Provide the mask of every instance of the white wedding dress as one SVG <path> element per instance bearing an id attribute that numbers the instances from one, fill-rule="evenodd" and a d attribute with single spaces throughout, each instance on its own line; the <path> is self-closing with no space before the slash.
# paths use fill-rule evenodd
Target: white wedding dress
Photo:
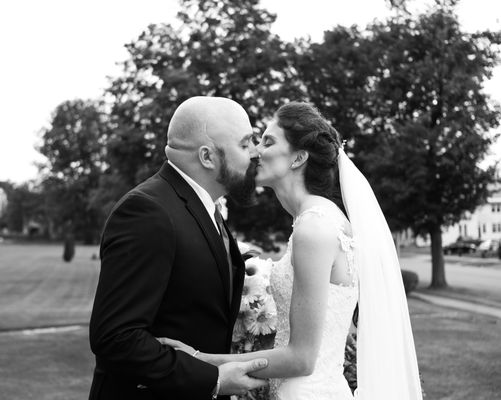
<path id="1" fill-rule="evenodd" d="M 305 211 L 298 216 L 294 222 L 293 227 L 307 218 L 321 217 L 323 223 L 338 231 L 337 235 L 339 243 L 332 245 L 339 245 L 344 254 L 340 255 L 345 257 L 351 279 L 350 285 L 329 283 L 328 300 L 321 345 L 315 368 L 313 374 L 308 376 L 284 379 L 272 379 L 271 384 L 271 398 L 278 400 L 343 400 L 354 399 L 343 373 L 343 369 L 346 341 L 353 315 L 358 299 L 358 272 L 355 267 L 353 250 L 355 243 L 351 235 L 351 227 L 349 221 L 339 209 L 331 207 L 320 207 L 316 206 Z M 278 311 L 278 320 L 275 347 L 282 347 L 287 346 L 289 339 L 289 312 L 291 299 L 293 279 L 292 252 L 292 242 L 293 232 L 289 240 L 286 252 L 282 258 L 273 265 L 271 277 L 271 284 Z"/>

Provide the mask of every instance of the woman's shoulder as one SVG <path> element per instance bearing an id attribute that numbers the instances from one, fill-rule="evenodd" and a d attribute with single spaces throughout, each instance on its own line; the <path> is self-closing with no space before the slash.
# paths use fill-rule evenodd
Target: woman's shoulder
<path id="1" fill-rule="evenodd" d="M 292 238 L 296 247 L 299 243 L 310 246 L 314 241 L 317 245 L 321 243 L 332 243 L 334 239 L 338 236 L 340 231 L 346 231 L 342 217 L 337 211 L 334 204 L 329 204 L 322 203 L 311 205 L 305 208 L 295 219 L 293 225 L 293 233 Z"/>
<path id="2" fill-rule="evenodd" d="M 348 219 L 341 209 L 333 202 L 325 199 L 325 201 L 312 202 L 300 212 L 294 220 L 293 227 L 296 232 L 300 226 L 304 228 L 311 226 L 317 228 L 337 231 L 341 230 L 347 234 L 351 234 L 351 226 Z"/>

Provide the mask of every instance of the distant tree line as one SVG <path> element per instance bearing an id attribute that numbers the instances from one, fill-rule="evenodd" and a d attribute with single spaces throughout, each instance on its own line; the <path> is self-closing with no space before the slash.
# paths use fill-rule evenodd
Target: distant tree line
<path id="1" fill-rule="evenodd" d="M 230 97 L 244 106 L 257 133 L 261 133 L 279 106 L 291 100 L 308 101 L 316 105 L 347 141 L 347 149 L 371 183 L 393 230 L 412 228 L 416 234 L 430 234 L 432 244 L 433 286 L 446 285 L 442 256 L 441 229 L 459 221 L 465 212 L 474 210 L 488 196 L 488 186 L 495 179 L 494 168 L 478 168 L 495 138 L 491 131 L 499 125 L 500 109 L 483 90 L 483 84 L 499 61 L 500 32 L 469 33 L 462 30 L 455 12 L 458 0 L 439 0 L 426 12 L 413 16 L 406 12 L 405 1 L 391 1 L 392 17 L 363 27 L 334 26 L 318 44 L 306 39 L 287 42 L 270 31 L 276 16 L 259 6 L 259 0 L 220 1 L 214 0 L 183 0 L 178 16 L 179 28 L 169 24 L 151 25 L 133 42 L 126 45 L 129 55 L 120 76 L 112 81 L 101 99 L 67 101 L 57 107 L 52 116 L 51 126 L 43 131 L 39 151 L 48 159 L 40 168 L 40 179 L 36 187 L 4 185 L 9 198 L 8 226 L 14 230 L 22 228 L 22 219 L 28 217 L 42 221 L 48 236 L 57 237 L 70 225 L 78 239 L 90 243 L 98 241 L 104 221 L 115 201 L 132 187 L 157 171 L 165 159 L 164 150 L 168 125 L 175 108 L 184 100 L 196 94 Z M 290 219 L 269 190 L 259 193 L 259 205 L 250 209 L 241 209 L 230 201 L 229 221 L 233 229 L 266 246 L 274 233 L 286 238 L 290 230 Z"/>

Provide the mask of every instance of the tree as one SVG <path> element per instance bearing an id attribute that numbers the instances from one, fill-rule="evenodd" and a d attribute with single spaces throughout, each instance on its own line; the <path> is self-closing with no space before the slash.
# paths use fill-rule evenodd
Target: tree
<path id="1" fill-rule="evenodd" d="M 395 228 L 412 227 L 417 234 L 429 234 L 431 238 L 432 270 L 432 287 L 436 288 L 446 286 L 441 234 L 442 227 L 458 222 L 466 212 L 474 210 L 488 196 L 488 186 L 494 179 L 493 167 L 483 171 L 479 166 L 494 139 L 489 129 L 497 127 L 500 115 L 499 106 L 493 103 L 482 89 L 482 82 L 491 76 L 493 68 L 499 60 L 497 47 L 501 42 L 501 33 L 485 31 L 472 34 L 462 31 L 454 11 L 457 0 L 437 1 L 434 10 L 416 17 L 399 16 L 385 23 L 377 23 L 369 27 L 368 59 L 373 72 L 368 78 L 365 102 L 371 106 L 360 121 L 364 134 L 358 138 L 355 151 L 364 171 L 373 185 L 384 210 Z"/>
<path id="2" fill-rule="evenodd" d="M 90 207 L 89 198 L 90 192 L 98 187 L 100 176 L 106 167 L 104 160 L 105 142 L 109 132 L 106 114 L 100 110 L 100 106 L 92 101 L 75 100 L 65 102 L 58 106 L 53 115 L 50 128 L 42 130 L 42 143 L 38 150 L 48 159 L 40 167 L 43 178 L 41 186 L 45 194 L 47 215 L 51 216 L 51 221 L 59 231 L 70 221 L 74 227 L 76 237 L 82 238 L 86 243 L 93 243 L 98 240 L 104 215 L 98 209 Z"/>
<path id="3" fill-rule="evenodd" d="M 230 1 L 222 2 L 215 0 L 186 0 L 181 2 L 182 8 L 178 15 L 180 29 L 167 24 L 150 25 L 136 41 L 127 45 L 130 58 L 124 65 L 124 74 L 112 83 L 108 93 L 113 97 L 112 119 L 114 130 L 108 143 L 109 162 L 112 172 L 121 174 L 129 186 L 133 186 L 158 169 L 164 159 L 163 151 L 169 121 L 176 107 L 184 100 L 195 95 L 207 95 L 228 97 L 243 105 L 249 115 L 253 125 L 261 130 L 277 108 L 290 97 L 296 98 L 300 88 L 290 57 L 292 45 L 282 41 L 269 30 L 276 16 L 259 7 L 259 0 Z"/>
<path id="4" fill-rule="evenodd" d="M 297 67 L 299 71 L 299 76 L 307 90 L 308 98 L 333 125 L 340 133 L 344 140 L 350 140 L 360 134 L 361 128 L 359 121 L 360 115 L 364 115 L 364 110 L 370 105 L 366 103 L 367 95 L 367 82 L 371 72 L 371 67 L 368 57 L 368 42 L 359 28 L 355 26 L 349 28 L 338 26 L 325 32 L 323 41 L 319 43 L 302 42 L 302 51 L 297 57 Z"/>
<path id="5" fill-rule="evenodd" d="M 108 91 L 112 98 L 111 125 L 113 129 L 107 141 L 107 162 L 109 167 L 102 179 L 104 183 L 113 182 L 121 187 L 115 194 L 122 194 L 124 188 L 130 188 L 157 171 L 165 159 L 164 150 L 169 121 L 176 107 L 184 100 L 195 95 L 223 96 L 235 100 L 245 108 L 256 131 L 262 130 L 277 108 L 289 98 L 296 99 L 303 95 L 291 55 L 295 51 L 293 45 L 282 41 L 269 30 L 276 17 L 260 7 L 258 0 L 229 1 L 205 0 L 186 0 L 181 2 L 181 11 L 178 15 L 179 29 L 167 24 L 150 25 L 134 42 L 127 45 L 130 58 L 124 65 L 123 75 L 114 81 Z M 232 220 L 245 219 L 249 213 L 249 209 L 244 210 L 231 205 Z M 94 191 L 96 202 L 110 204 L 110 199 L 103 199 L 104 191 Z M 281 209 L 275 197 L 267 207 Z"/>
<path id="6" fill-rule="evenodd" d="M 258 191 L 256 205 L 249 208 L 240 207 L 230 198 L 228 202 L 229 217 L 228 222 L 232 228 L 244 234 L 243 240 L 256 243 L 263 248 L 264 251 L 277 251 L 277 242 L 286 241 L 292 231 L 292 218 L 283 208 L 278 201 L 273 191 L 268 188 L 264 188 Z"/>
<path id="7" fill-rule="evenodd" d="M 42 205 L 42 195 L 31 185 L 27 183 L 16 185 L 9 182 L 0 182 L 0 188 L 4 190 L 7 197 L 7 206 L 1 220 L 1 225 L 7 227 L 10 232 L 19 233 L 23 233 L 26 229 L 31 236 L 28 225 L 30 222 L 41 223 L 44 221 L 44 211 Z"/>

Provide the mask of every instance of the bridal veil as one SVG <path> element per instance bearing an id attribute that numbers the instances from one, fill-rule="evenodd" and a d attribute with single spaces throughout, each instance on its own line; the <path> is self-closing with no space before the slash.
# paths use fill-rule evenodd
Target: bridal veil
<path id="1" fill-rule="evenodd" d="M 355 250 L 355 260 L 359 273 L 359 310 L 357 340 L 357 374 L 358 388 L 355 394 L 357 400 L 422 400 L 422 395 L 416 355 L 408 308 L 399 262 L 390 230 L 375 196 L 367 180 L 345 153 L 343 149 L 339 149 L 338 165 L 343 202 L 351 224 L 356 245 Z"/>

